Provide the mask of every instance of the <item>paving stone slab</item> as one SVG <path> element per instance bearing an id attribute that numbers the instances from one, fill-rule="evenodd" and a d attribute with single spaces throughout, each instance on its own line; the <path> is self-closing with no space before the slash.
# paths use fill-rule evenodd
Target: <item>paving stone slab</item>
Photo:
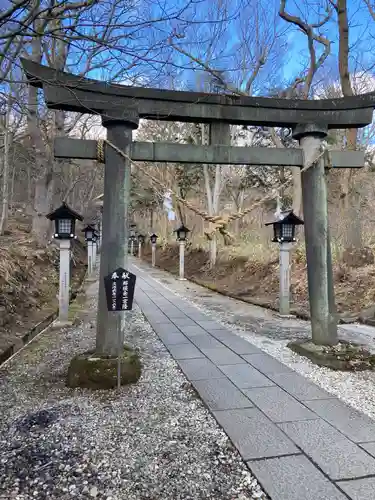
<path id="1" fill-rule="evenodd" d="M 171 319 L 176 326 L 181 327 L 185 327 L 183 328 L 190 327 L 199 328 L 199 327 L 194 321 L 187 317 L 185 318 L 175 318 Z"/>
<path id="2" fill-rule="evenodd" d="M 171 332 L 167 330 L 164 332 L 156 332 L 159 337 L 166 346 L 184 344 L 190 344 L 190 341 L 180 332 Z"/>
<path id="3" fill-rule="evenodd" d="M 179 326 L 180 330 L 186 335 L 189 336 L 202 335 L 206 335 L 207 333 L 205 330 L 197 325 L 183 325 Z"/>
<path id="4" fill-rule="evenodd" d="M 274 500 L 347 500 L 345 496 L 303 455 L 296 455 L 249 462 L 248 465 L 257 478 L 268 495 Z"/>
<path id="5" fill-rule="evenodd" d="M 271 356 L 264 354 L 251 354 L 241 356 L 249 363 L 261 372 L 266 375 L 282 373 L 295 373 L 294 371 Z"/>
<path id="6" fill-rule="evenodd" d="M 181 332 L 174 324 L 170 322 L 162 323 L 155 323 L 149 322 L 152 327 L 157 334 L 162 333 L 180 333 L 181 335 Z"/>
<path id="7" fill-rule="evenodd" d="M 361 443 L 360 446 L 364 449 L 371 455 L 374 457 L 375 457 L 375 442 L 370 442 L 366 443 Z M 375 436 L 374 437 L 375 439 Z"/>
<path id="8" fill-rule="evenodd" d="M 224 378 L 225 376 L 211 361 L 205 358 L 199 359 L 192 359 L 178 360 L 179 365 L 188 379 L 192 381 L 205 380 L 209 379 Z"/>
<path id="9" fill-rule="evenodd" d="M 332 480 L 345 479 L 350 479 L 375 474 L 375 459 L 372 457 L 329 424 L 321 419 L 277 424 L 282 429 Z"/>
<path id="10" fill-rule="evenodd" d="M 172 320 L 175 319 L 184 319 L 188 318 L 183 312 L 179 310 L 175 311 L 170 311 L 163 309 L 163 310 L 168 318 Z"/>
<path id="11" fill-rule="evenodd" d="M 322 418 L 326 420 L 356 443 L 363 442 L 373 441 L 375 436 L 375 421 L 366 415 L 358 411 L 336 398 L 333 399 L 309 401 L 304 403 L 310 408 L 318 414 Z"/>
<path id="12" fill-rule="evenodd" d="M 273 381 L 287 392 L 296 398 L 302 401 L 306 400 L 323 399 L 335 398 L 335 397 L 297 373 L 284 373 L 272 374 L 272 373 L 268 375 Z"/>
<path id="13" fill-rule="evenodd" d="M 221 378 L 219 379 L 212 379 L 208 380 L 192 381 L 194 386 L 203 400 L 211 410 L 220 410 L 244 408 L 249 408 L 253 406 L 249 399 L 226 378 Z"/>
<path id="14" fill-rule="evenodd" d="M 257 459 L 291 454 L 300 453 L 298 449 L 287 436 L 284 435 L 278 427 L 274 424 L 259 410 L 255 408 L 248 409 L 221 411 L 215 411 L 213 413 L 218 422 L 224 429 L 243 458 L 245 460 Z M 285 500 L 279 498 L 275 500 Z"/>
<path id="15" fill-rule="evenodd" d="M 169 345 L 168 348 L 172 356 L 177 360 L 184 359 L 205 358 L 202 352 L 196 348 L 193 344 L 190 343 L 188 344 Z"/>
<path id="16" fill-rule="evenodd" d="M 229 330 L 222 329 L 218 330 L 212 329 L 208 329 L 208 332 L 225 345 L 236 353 L 241 355 L 244 354 L 254 354 L 258 353 L 262 355 L 263 351 L 246 340 L 240 337 L 233 332 Z"/>
<path id="17" fill-rule="evenodd" d="M 239 356 L 226 347 L 222 346 L 217 348 L 201 348 L 202 352 L 214 363 L 218 365 L 225 364 L 245 364 L 244 360 Z"/>
<path id="18" fill-rule="evenodd" d="M 271 387 L 265 387 L 248 389 L 244 389 L 243 391 L 255 405 L 269 417 L 273 422 L 288 422 L 311 419 L 317 418 L 317 415 L 303 405 L 279 387 L 275 386 Z"/>
<path id="19" fill-rule="evenodd" d="M 167 316 L 157 316 L 144 313 L 148 321 L 152 324 L 164 323 L 168 323 L 170 322 Z"/>
<path id="20" fill-rule="evenodd" d="M 241 364 L 225 365 L 220 365 L 220 369 L 235 385 L 241 389 L 259 387 L 264 387 L 276 385 L 274 383 L 261 373 L 253 367 L 246 363 Z"/>
<path id="21" fill-rule="evenodd" d="M 375 499 L 375 477 L 366 478 L 349 481 L 341 481 L 336 484 L 353 500 L 371 500 Z"/>
<path id="22" fill-rule="evenodd" d="M 189 337 L 192 343 L 201 349 L 204 348 L 212 349 L 215 348 L 221 348 L 224 346 L 220 342 L 208 334 L 203 334 L 201 335 L 197 335 L 191 336 Z"/>

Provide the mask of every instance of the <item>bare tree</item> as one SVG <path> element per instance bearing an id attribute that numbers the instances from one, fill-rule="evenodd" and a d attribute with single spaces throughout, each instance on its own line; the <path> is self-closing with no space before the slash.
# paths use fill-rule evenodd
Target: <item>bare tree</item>
<path id="1" fill-rule="evenodd" d="M 5 107 L 5 116 L 3 133 L 4 143 L 3 161 L 2 184 L 2 206 L 0 220 L 0 235 L 3 235 L 5 230 L 6 230 L 8 218 L 9 194 L 9 185 L 10 163 L 10 145 L 12 141 L 11 138 L 10 119 L 11 111 L 11 97 L 9 94 Z"/>

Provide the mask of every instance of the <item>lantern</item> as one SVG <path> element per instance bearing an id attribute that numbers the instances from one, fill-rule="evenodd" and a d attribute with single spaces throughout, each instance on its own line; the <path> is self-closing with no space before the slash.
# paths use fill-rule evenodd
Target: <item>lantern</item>
<path id="1" fill-rule="evenodd" d="M 82 231 L 83 232 L 84 232 L 86 241 L 95 241 L 96 239 L 96 231 L 92 224 L 91 226 L 89 223 Z"/>
<path id="2" fill-rule="evenodd" d="M 76 238 L 75 233 L 75 224 L 76 220 L 82 221 L 83 217 L 73 210 L 64 202 L 60 207 L 46 216 L 49 220 L 54 221 L 55 227 L 54 238 L 59 239 L 71 239 Z"/>
<path id="3" fill-rule="evenodd" d="M 178 229 L 174 230 L 175 233 L 176 231 L 177 237 L 177 241 L 185 241 L 187 237 L 188 232 L 190 232 L 190 230 L 182 224 Z"/>
<path id="4" fill-rule="evenodd" d="M 134 241 L 136 234 L 136 224 L 130 224 L 130 238 Z"/>
<path id="5" fill-rule="evenodd" d="M 142 245 L 144 244 L 145 240 L 145 236 L 141 234 L 139 234 L 138 237 L 138 243 Z"/>
<path id="6" fill-rule="evenodd" d="M 151 235 L 150 236 L 150 240 L 153 245 L 156 244 L 158 236 L 154 233 Z"/>
<path id="7" fill-rule="evenodd" d="M 294 214 L 292 210 L 280 212 L 278 216 L 274 221 L 266 223 L 265 226 L 273 225 L 274 235 L 273 242 L 284 243 L 289 243 L 297 241 L 295 237 L 296 226 L 304 224 L 303 220 Z"/>

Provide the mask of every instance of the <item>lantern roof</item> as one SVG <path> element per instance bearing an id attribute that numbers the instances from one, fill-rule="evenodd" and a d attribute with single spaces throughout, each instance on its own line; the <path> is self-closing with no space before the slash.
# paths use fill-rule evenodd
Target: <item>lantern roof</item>
<path id="1" fill-rule="evenodd" d="M 278 215 L 273 221 L 265 223 L 266 226 L 271 225 L 276 223 L 283 224 L 304 225 L 304 221 L 301 218 L 294 214 L 293 210 L 289 210 L 285 211 L 281 211 Z"/>
<path id="2" fill-rule="evenodd" d="M 173 231 L 174 232 L 183 232 L 187 233 L 191 231 L 183 224 L 178 228 Z"/>
<path id="3" fill-rule="evenodd" d="M 64 202 L 63 203 L 59 208 L 58 208 L 52 212 L 46 215 L 46 216 L 49 220 L 53 221 L 57 219 L 76 219 L 80 221 L 83 221 L 83 217 L 79 214 L 73 210 Z"/>
<path id="4" fill-rule="evenodd" d="M 85 226 L 82 230 L 82 232 L 91 231 L 94 233 L 96 233 L 97 232 L 94 226 L 95 225 L 89 224 Z"/>
<path id="5" fill-rule="evenodd" d="M 150 236 L 150 238 L 153 237 L 158 237 L 158 235 L 154 233 L 153 232 Z"/>

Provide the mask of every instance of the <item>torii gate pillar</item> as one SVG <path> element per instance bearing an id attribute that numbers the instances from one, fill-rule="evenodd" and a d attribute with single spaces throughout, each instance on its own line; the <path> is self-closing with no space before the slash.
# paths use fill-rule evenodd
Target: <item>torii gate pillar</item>
<path id="1" fill-rule="evenodd" d="M 307 262 L 308 284 L 312 334 L 313 343 L 320 345 L 336 345 L 338 340 L 337 329 L 337 323 L 333 282 L 332 261 L 330 243 L 328 217 L 327 189 L 323 158 L 302 173 L 302 188 L 305 241 Z M 327 136 L 327 127 L 316 124 L 296 125 L 293 131 L 293 138 L 298 139 L 304 153 L 304 165 L 309 164 L 319 153 L 322 140 Z"/>
<path id="2" fill-rule="evenodd" d="M 119 335 L 123 335 L 121 326 L 122 313 L 108 313 L 104 285 L 104 277 L 119 267 L 127 268 L 127 246 L 128 236 L 127 231 L 128 207 L 130 192 L 130 183 L 131 167 L 130 162 L 117 153 L 112 147 L 105 147 L 104 193 L 101 243 L 101 251 L 98 310 L 97 323 L 96 352 L 109 356 L 117 356 L 118 349 Z M 130 156 L 130 150 L 132 139 L 132 131 L 138 127 L 139 119 L 137 111 L 133 108 L 128 107 L 118 117 L 110 116 L 114 114 L 102 115 L 102 124 L 107 130 L 107 139 L 116 146 Z"/>

